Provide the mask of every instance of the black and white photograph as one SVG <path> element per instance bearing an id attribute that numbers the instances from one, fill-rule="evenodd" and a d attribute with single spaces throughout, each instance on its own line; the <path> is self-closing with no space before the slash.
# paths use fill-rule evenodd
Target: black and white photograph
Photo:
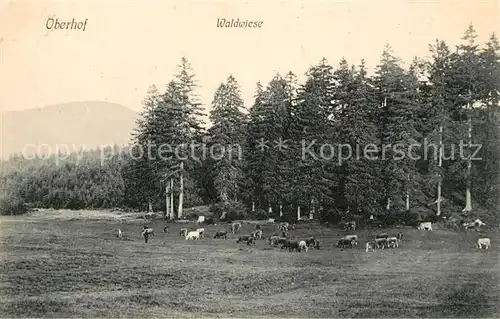
<path id="1" fill-rule="evenodd" d="M 468 1 L 462 0 L 229 1 L 93 0 L 0 0 L 0 318 L 500 318 L 500 3 L 496 0 Z"/>

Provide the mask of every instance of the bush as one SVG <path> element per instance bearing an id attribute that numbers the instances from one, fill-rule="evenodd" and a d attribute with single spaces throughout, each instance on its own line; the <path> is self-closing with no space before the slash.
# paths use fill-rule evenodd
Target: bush
<path id="1" fill-rule="evenodd" d="M 269 215 L 267 211 L 263 209 L 257 209 L 253 215 L 253 218 L 257 220 L 264 220 L 268 219 L 268 215 Z"/>
<path id="2" fill-rule="evenodd" d="M 395 220 L 396 218 L 398 224 L 409 226 L 417 226 L 419 218 L 419 214 L 413 211 L 407 211 L 405 210 L 395 214 Z"/>
<path id="3" fill-rule="evenodd" d="M 235 201 L 231 201 L 226 203 L 220 202 L 213 204 L 210 208 L 210 212 L 212 212 L 216 218 L 220 218 L 224 212 L 227 212 L 226 216 L 224 220 L 227 221 L 240 220 L 248 218 L 247 210 L 244 204 L 240 202 Z"/>
<path id="4" fill-rule="evenodd" d="M 20 197 L 13 195 L 3 195 L 0 199 L 0 214 L 3 215 L 19 215 L 24 214 L 28 212 L 28 207 Z"/>

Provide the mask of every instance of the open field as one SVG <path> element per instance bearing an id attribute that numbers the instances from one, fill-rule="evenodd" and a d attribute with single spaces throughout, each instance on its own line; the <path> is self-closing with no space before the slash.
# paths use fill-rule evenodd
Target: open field
<path id="1" fill-rule="evenodd" d="M 395 235 L 400 230 L 406 235 L 400 248 L 367 253 L 363 251 L 365 241 L 380 230 L 359 230 L 361 244 L 357 248 L 343 251 L 334 247 L 335 241 L 345 232 L 316 225 L 300 225 L 290 232 L 291 237 L 303 238 L 313 235 L 321 241 L 323 249 L 304 253 L 291 253 L 269 247 L 266 240 L 258 241 L 256 247 L 235 243 L 236 235 L 231 234 L 229 240 L 208 238 L 188 242 L 178 235 L 179 228 L 195 226 L 172 224 L 170 234 L 162 233 L 164 222 L 147 223 L 155 229 L 156 235 L 146 245 L 140 235 L 143 222 L 116 220 L 70 220 L 44 219 L 39 216 L 23 217 L 0 217 L 0 316 L 5 317 L 138 317 L 147 315 L 157 317 L 367 317 L 498 317 L 500 313 L 500 282 L 499 235 L 496 230 L 481 232 L 452 232 L 436 227 L 435 231 L 428 232 L 407 228 L 383 230 Z M 479 251 L 474 246 L 479 235 L 492 238 L 492 249 Z M 226 225 L 204 227 L 209 235 Z M 264 236 L 271 235 L 275 226 L 264 225 Z M 254 225 L 245 224 L 239 234 L 248 234 Z M 122 240 L 115 237 L 118 227 L 125 231 Z"/>

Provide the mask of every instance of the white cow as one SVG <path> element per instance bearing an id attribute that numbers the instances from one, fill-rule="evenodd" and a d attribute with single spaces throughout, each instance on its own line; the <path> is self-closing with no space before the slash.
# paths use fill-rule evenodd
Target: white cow
<path id="1" fill-rule="evenodd" d="M 353 243 L 354 246 L 357 246 L 358 244 L 358 236 L 356 235 L 347 235 L 343 237 L 344 239 L 349 240 Z"/>
<path id="2" fill-rule="evenodd" d="M 421 222 L 417 228 L 419 230 L 425 230 L 432 231 L 432 226 L 431 222 Z"/>
<path id="3" fill-rule="evenodd" d="M 190 231 L 186 236 L 186 240 L 199 240 L 200 238 L 200 233 L 197 231 Z"/>
<path id="4" fill-rule="evenodd" d="M 299 242 L 299 247 L 298 251 L 300 252 L 303 251 L 307 252 L 308 250 L 308 248 L 306 242 L 302 240 L 302 241 Z"/>
<path id="5" fill-rule="evenodd" d="M 399 247 L 399 241 L 397 237 L 390 237 L 386 239 L 388 240 L 387 241 L 388 247 L 392 248 L 396 248 Z"/>
<path id="6" fill-rule="evenodd" d="M 485 226 L 486 224 L 479 219 L 476 219 L 474 222 L 478 227 Z"/>
<path id="7" fill-rule="evenodd" d="M 484 246 L 485 248 L 486 249 L 490 249 L 488 248 L 492 245 L 491 244 L 490 238 L 479 238 L 477 242 L 477 246 L 479 249 L 483 249 Z"/>
<path id="8" fill-rule="evenodd" d="M 197 223 L 200 224 L 204 222 L 205 222 L 205 216 L 198 216 L 198 218 Z"/>
<path id="9" fill-rule="evenodd" d="M 122 238 L 122 230 L 120 229 L 118 229 L 118 233 L 117 236 L 118 238 Z"/>
<path id="10" fill-rule="evenodd" d="M 376 251 L 377 247 L 378 246 L 376 242 L 371 241 L 366 243 L 366 252 L 372 251 Z"/>

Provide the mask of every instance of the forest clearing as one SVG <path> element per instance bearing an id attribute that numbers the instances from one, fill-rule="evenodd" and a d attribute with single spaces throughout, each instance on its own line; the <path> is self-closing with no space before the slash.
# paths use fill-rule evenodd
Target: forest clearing
<path id="1" fill-rule="evenodd" d="M 389 229 L 362 229 L 356 232 L 361 239 L 358 247 L 342 250 L 335 247 L 336 241 L 346 233 L 336 227 L 328 228 L 317 223 L 298 224 L 289 237 L 300 239 L 314 236 L 321 241 L 321 249 L 298 253 L 270 247 L 266 240 L 258 240 L 255 247 L 235 243 L 239 235 L 250 233 L 256 226 L 246 223 L 237 234 L 229 234 L 228 240 L 211 238 L 216 231 L 229 228 L 226 224 L 204 226 L 208 236 L 200 240 L 188 241 L 178 235 L 181 227 L 197 227 L 193 224 L 171 223 L 169 233 L 162 232 L 164 221 L 147 222 L 157 233 L 146 245 L 141 237 L 142 220 L 61 219 L 28 215 L 15 217 L 1 216 L 0 254 L 2 262 L 0 273 L 0 316 L 5 317 L 132 317 L 147 315 L 157 317 L 444 317 L 497 317 L 499 313 L 500 283 L 498 244 L 500 237 L 497 230 L 466 231 L 450 231 L 435 225 L 433 231 L 419 231 L 408 226 Z M 399 248 L 366 253 L 363 244 L 381 231 L 390 233 L 403 232 L 405 236 Z M 480 250 L 475 247 L 478 236 L 491 237 L 492 249 Z M 266 239 L 276 231 L 276 225 L 264 224 L 262 229 Z M 115 231 L 122 228 L 123 238 L 117 238 Z"/>

